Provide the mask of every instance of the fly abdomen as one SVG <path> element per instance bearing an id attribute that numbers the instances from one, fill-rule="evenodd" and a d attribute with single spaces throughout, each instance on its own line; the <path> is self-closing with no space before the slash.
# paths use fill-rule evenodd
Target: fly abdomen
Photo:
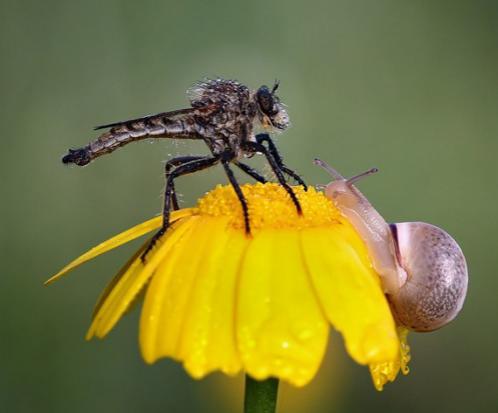
<path id="1" fill-rule="evenodd" d="M 125 122 L 112 127 L 109 131 L 104 133 L 84 147 L 77 149 L 70 149 L 67 155 L 62 158 L 62 162 L 66 164 L 73 163 L 80 166 L 84 166 L 98 157 L 112 152 L 120 147 L 132 142 L 148 138 L 184 138 L 197 139 L 198 135 L 195 130 L 193 119 L 170 119 L 159 115 L 154 117 Z"/>
<path id="2" fill-rule="evenodd" d="M 77 149 L 69 149 L 68 154 L 62 158 L 62 162 L 65 164 L 73 163 L 79 166 L 83 166 L 87 164 L 91 161 L 89 154 L 89 147 Z"/>

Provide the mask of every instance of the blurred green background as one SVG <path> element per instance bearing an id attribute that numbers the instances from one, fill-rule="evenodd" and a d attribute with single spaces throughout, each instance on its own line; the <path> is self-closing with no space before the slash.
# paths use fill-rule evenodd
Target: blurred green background
<path id="1" fill-rule="evenodd" d="M 303 390 L 282 386 L 280 412 L 495 412 L 498 405 L 497 356 L 498 279 L 497 275 L 498 31 L 498 3 L 494 1 L 243 1 L 2 1 L 0 14 L 1 76 L 1 241 L 2 271 L 0 281 L 0 412 L 240 412 L 243 381 L 215 374 L 200 382 L 190 379 L 179 365 L 167 359 L 147 367 L 141 359 L 137 344 L 138 310 L 126 317 L 106 340 L 87 343 L 83 339 L 94 303 L 102 288 L 136 246 L 126 246 L 89 264 L 50 288 L 43 288 L 43 281 L 74 257 L 100 241 L 159 212 L 163 183 L 162 162 L 175 154 L 204 153 L 203 145 L 163 142 L 133 144 L 84 168 L 62 166 L 60 159 L 68 148 L 81 146 L 97 135 L 91 131 L 93 125 L 186 106 L 185 90 L 196 80 L 208 76 L 235 78 L 253 88 L 281 79 L 280 96 L 289 108 L 293 127 L 278 138 L 278 144 L 289 165 L 299 170 L 309 183 L 325 183 L 330 179 L 310 161 L 318 155 L 348 176 L 375 165 L 382 173 L 361 183 L 361 189 L 390 222 L 424 220 L 445 228 L 460 242 L 470 265 L 470 287 L 467 302 L 458 320 L 445 329 L 432 334 L 412 334 L 411 374 L 387 386 L 382 394 L 375 391 L 366 368 L 355 365 L 345 354 L 340 337 L 333 333 L 326 359 L 316 379 Z M 186 206 L 218 182 L 227 182 L 219 169 L 184 178 L 178 185 Z"/>

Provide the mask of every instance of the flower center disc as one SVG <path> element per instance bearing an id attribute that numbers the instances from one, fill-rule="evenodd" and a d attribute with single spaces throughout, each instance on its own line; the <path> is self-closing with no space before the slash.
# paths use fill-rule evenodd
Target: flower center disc
<path id="1" fill-rule="evenodd" d="M 251 230 L 271 228 L 276 229 L 299 229 L 315 227 L 333 224 L 337 224 L 340 219 L 340 213 L 329 199 L 310 186 L 306 192 L 300 185 L 292 187 L 301 205 L 303 214 L 299 215 L 293 202 L 283 187 L 275 183 L 257 184 L 252 185 L 248 184 L 240 186 L 247 201 L 251 226 Z M 241 203 L 232 187 L 228 186 L 218 186 L 200 199 L 198 203 L 199 214 L 217 217 L 226 217 L 234 228 L 240 229 L 244 228 L 244 222 Z"/>

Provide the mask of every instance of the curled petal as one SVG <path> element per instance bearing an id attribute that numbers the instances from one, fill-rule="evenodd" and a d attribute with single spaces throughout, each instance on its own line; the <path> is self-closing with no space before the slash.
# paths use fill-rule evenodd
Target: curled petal
<path id="1" fill-rule="evenodd" d="M 135 226 L 103 242 L 85 253 L 64 267 L 60 271 L 45 282 L 45 285 L 50 284 L 77 267 L 92 259 L 139 237 L 156 229 L 160 228 L 162 221 L 162 217 L 160 216 L 151 219 Z M 172 212 L 171 222 L 192 215 L 194 208 L 190 208 Z"/>
<path id="2" fill-rule="evenodd" d="M 356 361 L 361 364 L 389 361 L 396 359 L 399 349 L 399 344 L 392 315 L 379 283 L 378 277 L 373 271 L 370 264 L 366 261 L 362 242 L 350 226 L 345 223 L 331 228 L 312 228 L 302 232 L 301 240 L 306 264 L 310 272 L 314 287 L 326 316 L 333 326 L 343 335 L 348 353 Z"/>
<path id="3" fill-rule="evenodd" d="M 401 370 L 402 375 L 407 375 L 409 372 L 408 364 L 411 358 L 410 353 L 410 348 L 407 341 L 408 330 L 402 327 L 398 327 L 398 334 L 400 342 L 400 350 L 398 356 L 395 360 L 381 363 L 371 363 L 369 367 L 373 383 L 378 391 L 382 391 L 384 386 L 388 382 L 393 382 Z"/>
<path id="4" fill-rule="evenodd" d="M 164 238 L 158 241 L 153 254 L 149 254 L 148 258 L 144 263 L 141 258 L 141 254 L 146 244 L 139 251 L 123 268 L 115 279 L 111 282 L 112 288 L 107 288 L 108 294 L 100 299 L 99 304 L 91 325 L 87 334 L 87 340 L 95 335 L 100 338 L 105 336 L 114 326 L 121 317 L 127 310 L 132 302 L 149 280 L 156 270 L 159 264 L 163 261 L 182 238 L 186 232 L 190 230 L 193 224 L 192 220 L 186 220 L 173 224 Z"/>

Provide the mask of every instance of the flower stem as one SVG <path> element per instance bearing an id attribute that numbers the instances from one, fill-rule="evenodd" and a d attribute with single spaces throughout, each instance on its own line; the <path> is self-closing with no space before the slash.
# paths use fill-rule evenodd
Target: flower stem
<path id="1" fill-rule="evenodd" d="M 245 386 L 244 413 L 274 413 L 276 409 L 279 380 L 275 378 L 272 378 L 261 381 L 257 381 L 246 375 Z"/>

